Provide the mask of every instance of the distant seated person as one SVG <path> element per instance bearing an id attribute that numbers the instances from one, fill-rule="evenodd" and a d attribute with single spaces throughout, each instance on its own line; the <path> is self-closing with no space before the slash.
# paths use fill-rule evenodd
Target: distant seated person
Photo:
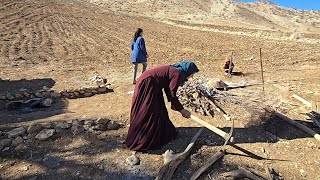
<path id="1" fill-rule="evenodd" d="M 231 56 L 227 56 L 225 59 L 225 62 L 223 67 L 225 74 L 232 74 L 234 66 L 235 66 L 233 62 L 232 63 L 232 58 Z M 231 62 L 231 67 L 230 65 Z"/>

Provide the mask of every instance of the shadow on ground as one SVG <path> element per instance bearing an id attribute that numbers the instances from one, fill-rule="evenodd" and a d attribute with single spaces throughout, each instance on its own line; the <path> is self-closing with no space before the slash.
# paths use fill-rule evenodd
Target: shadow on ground
<path id="1" fill-rule="evenodd" d="M 16 94 L 17 93 L 21 93 L 20 89 L 25 89 L 30 92 L 35 92 L 41 89 L 45 86 L 48 88 L 52 88 L 54 86 L 55 82 L 53 79 L 49 78 L 46 78 L 42 79 L 33 79 L 29 80 L 25 79 L 17 80 L 0 80 L 0 95 L 6 95 L 6 93 Z"/>
<path id="2" fill-rule="evenodd" d="M 98 134 L 86 132 L 73 135 L 70 129 L 56 129 L 56 133 L 49 139 L 44 141 L 40 141 L 30 137 L 26 142 L 27 146 L 26 150 L 19 151 L 11 149 L 0 153 L 0 179 L 49 179 L 47 180 L 64 179 L 68 180 L 71 179 L 126 179 L 130 180 L 141 179 L 155 179 L 147 174 L 139 173 L 141 170 L 133 168 L 125 163 L 125 159 L 132 154 L 122 143 L 126 129 L 122 128 L 118 130 L 104 131 L 107 133 L 105 139 L 99 139 Z"/>
<path id="3" fill-rule="evenodd" d="M 158 161 L 158 166 L 143 168 L 151 163 L 157 163 L 152 158 L 148 160 L 143 158 L 155 154 L 159 155 L 170 149 L 177 153 L 183 151 L 200 128 L 198 127 L 179 127 L 177 130 L 179 134 L 177 138 L 164 146 L 160 150 L 138 155 L 142 157 L 141 161 L 144 165 L 132 167 L 128 166 L 125 162 L 126 157 L 130 156 L 131 152 L 122 143 L 127 133 L 127 127 L 116 131 L 107 131 L 106 139 L 99 139 L 96 134 L 88 133 L 83 133 L 73 136 L 70 130 L 61 130 L 48 140 L 44 141 L 33 140 L 30 144 L 27 149 L 18 152 L 14 150 L 5 151 L 0 154 L 1 176 L 2 179 L 28 179 L 32 178 L 39 179 L 133 179 L 154 179 L 157 173 L 150 173 L 150 168 L 154 172 L 158 172 L 160 165 Z M 306 138 L 310 136 L 279 119 L 275 118 L 271 118 L 262 125 L 245 128 L 235 128 L 234 132 L 235 140 L 235 145 L 230 146 L 238 151 L 238 153 L 229 153 L 233 156 L 243 156 L 258 160 L 288 161 L 281 159 L 270 159 L 258 155 L 237 145 L 237 144 L 261 142 L 276 143 L 278 140 L 270 136 L 267 132 L 275 133 L 279 138 L 289 140 L 293 139 Z M 196 154 L 202 147 L 206 146 L 220 148 L 225 141 L 220 137 L 206 129 L 199 137 L 195 145 L 192 149 L 191 155 Z M 178 168 L 174 178 L 178 179 L 189 175 L 185 172 L 193 165 L 191 157 L 186 159 Z M 18 172 L 21 164 L 28 165 L 28 170 L 24 172 Z M 227 165 L 222 165 L 219 171 L 223 172 Z M 227 133 L 231 128 L 223 128 Z M 225 163 L 216 163 L 220 165 Z"/>
<path id="4" fill-rule="evenodd" d="M 48 108 L 40 108 L 34 109 L 34 111 L 30 113 L 21 113 L 18 111 L 8 111 L 6 108 L 6 104 L 10 102 L 9 100 L 5 101 L 0 101 L 0 125 L 5 124 L 21 122 L 31 121 L 48 117 L 64 113 L 66 108 L 68 105 L 67 101 L 60 98 L 56 98 L 53 102 L 52 106 Z M 50 89 L 54 86 L 55 82 L 52 78 L 45 78 L 43 79 L 34 79 L 28 80 L 24 79 L 11 81 L 12 80 L 0 80 L 0 95 L 5 95 L 8 93 L 14 95 L 22 92 L 20 91 L 24 89 L 26 92 L 30 92 L 34 93 L 40 90 L 45 86 Z M 28 100 L 28 98 L 25 98 L 21 100 Z"/>

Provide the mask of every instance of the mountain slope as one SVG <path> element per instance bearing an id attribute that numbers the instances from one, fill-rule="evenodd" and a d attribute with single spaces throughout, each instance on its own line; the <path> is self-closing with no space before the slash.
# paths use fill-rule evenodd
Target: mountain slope
<path id="1" fill-rule="evenodd" d="M 166 20 L 170 19 L 184 21 L 191 23 L 203 23 L 208 24 L 223 25 L 253 29 L 272 30 L 278 30 L 292 32 L 304 32 L 315 33 L 319 32 L 320 26 L 320 11 L 306 11 L 287 8 L 268 2 L 256 2 L 250 3 L 238 2 L 227 0 L 166 0 L 162 1 L 154 0 L 89 0 L 90 2 L 101 5 L 108 9 L 118 12 L 134 15 L 150 17 L 160 20 Z"/>

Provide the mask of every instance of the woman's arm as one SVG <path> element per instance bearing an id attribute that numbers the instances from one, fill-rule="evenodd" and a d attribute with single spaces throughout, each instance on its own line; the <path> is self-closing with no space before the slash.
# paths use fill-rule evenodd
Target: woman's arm
<path id="1" fill-rule="evenodd" d="M 182 82 L 182 75 L 180 74 L 178 75 L 173 76 L 172 80 L 170 81 L 169 88 L 170 94 L 169 92 L 167 95 L 168 99 L 171 101 L 171 107 L 173 110 L 180 111 L 184 109 L 182 105 L 178 99 L 177 95 L 176 95 L 178 88 Z M 168 95 L 168 94 L 169 94 L 169 98 Z"/>

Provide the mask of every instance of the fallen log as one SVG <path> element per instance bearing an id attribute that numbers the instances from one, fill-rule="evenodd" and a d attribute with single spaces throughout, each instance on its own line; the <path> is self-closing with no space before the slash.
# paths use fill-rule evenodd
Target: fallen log
<path id="1" fill-rule="evenodd" d="M 178 165 L 186 159 L 190 152 L 192 147 L 194 146 L 195 142 L 204 129 L 203 126 L 194 136 L 191 141 L 188 145 L 184 152 L 174 155 L 172 151 L 171 150 L 167 150 L 163 155 L 164 160 L 164 164 L 160 169 L 158 176 L 156 179 L 161 180 L 170 180 L 172 177 Z"/>
<path id="2" fill-rule="evenodd" d="M 291 119 L 283 114 L 279 112 L 274 111 L 274 114 L 282 119 L 288 123 L 302 130 L 312 136 L 316 139 L 320 141 L 320 135 L 316 133 L 316 132 L 309 128 Z"/>
<path id="3" fill-rule="evenodd" d="M 225 151 L 223 150 L 222 150 L 218 152 L 213 155 L 213 157 L 212 157 L 202 166 L 191 176 L 190 180 L 194 180 L 196 179 L 204 172 L 214 163 L 219 159 L 225 155 Z"/>

